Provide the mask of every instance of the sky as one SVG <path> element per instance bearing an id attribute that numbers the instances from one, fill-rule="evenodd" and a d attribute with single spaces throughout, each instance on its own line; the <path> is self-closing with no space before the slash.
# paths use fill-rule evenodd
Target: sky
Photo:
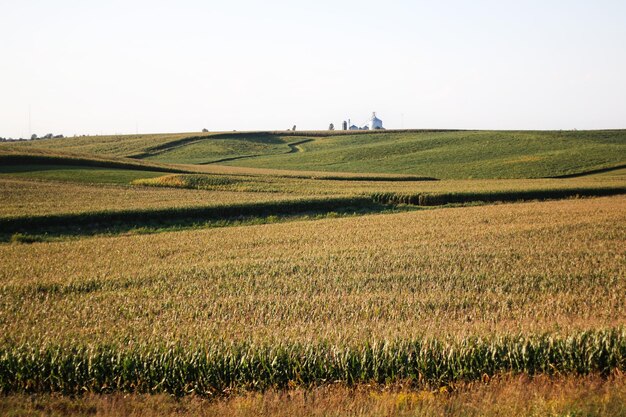
<path id="1" fill-rule="evenodd" d="M 386 128 L 539 129 L 593 129 L 626 128 L 626 0 L 389 0 L 381 2 L 367 0 L 265 1 L 237 0 L 208 1 L 112 0 L 0 0 L 0 137 L 29 137 L 34 134 L 116 134 L 245 130 L 281 130 L 296 125 L 299 130 L 321 130 L 350 118 L 354 124 L 364 123 L 375 110 Z"/>

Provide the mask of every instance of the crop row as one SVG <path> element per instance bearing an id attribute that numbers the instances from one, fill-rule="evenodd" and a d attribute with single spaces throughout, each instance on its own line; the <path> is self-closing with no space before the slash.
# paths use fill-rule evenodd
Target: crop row
<path id="1" fill-rule="evenodd" d="M 115 346 L 73 347 L 4 346 L 0 348 L 0 392 L 58 392 L 69 394 L 85 392 L 133 392 L 212 395 L 222 394 L 238 388 L 260 389 L 318 385 L 339 382 L 347 384 L 408 381 L 421 386 L 438 386 L 460 381 L 470 381 L 502 373 L 549 374 L 579 374 L 598 373 L 606 375 L 616 370 L 626 371 L 626 329 L 587 331 L 561 336 L 547 334 L 503 336 L 486 339 L 471 337 L 456 341 L 445 341 L 434 339 L 364 343 L 355 346 L 333 345 L 324 343 L 259 345 L 249 343 L 194 346 L 177 345 L 156 347 L 147 346 L 121 349 Z"/>
<path id="2" fill-rule="evenodd" d="M 527 190 L 503 191 L 498 190 L 481 192 L 480 191 L 464 192 L 418 193 L 413 194 L 391 193 L 376 193 L 372 195 L 373 201 L 385 204 L 406 204 L 424 206 L 433 206 L 451 204 L 458 204 L 476 202 L 510 202 L 528 200 L 536 200 L 559 199 L 575 197 L 585 197 L 608 196 L 626 194 L 626 187 L 615 186 L 617 187 L 596 187 L 562 188 Z"/>

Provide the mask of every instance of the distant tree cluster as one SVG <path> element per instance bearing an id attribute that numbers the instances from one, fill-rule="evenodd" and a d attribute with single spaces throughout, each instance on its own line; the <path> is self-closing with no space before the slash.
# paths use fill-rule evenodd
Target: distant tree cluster
<path id="1" fill-rule="evenodd" d="M 16 142 L 27 141 L 30 139 L 20 138 L 15 138 L 15 139 L 10 137 L 8 138 L 0 137 L 0 142 Z M 44 138 L 35 138 L 38 140 Z M 60 137 L 62 137 L 61 135 Z"/>
<path id="2" fill-rule="evenodd" d="M 8 138 L 0 137 L 0 142 L 15 142 L 31 140 L 40 140 L 45 139 L 60 138 L 64 138 L 64 135 L 60 134 L 59 135 L 55 135 L 51 133 L 49 133 L 41 137 L 39 137 L 35 134 L 31 135 L 30 139 L 20 138 L 22 137 L 18 138 L 15 139 L 10 137 Z"/>
<path id="3" fill-rule="evenodd" d="M 28 139 L 20 138 L 15 139 L 13 138 L 6 138 L 0 137 L 0 142 L 14 142 L 25 141 Z"/>
<path id="4" fill-rule="evenodd" d="M 31 137 L 31 140 L 51 139 L 54 138 L 61 138 L 65 137 L 61 134 L 57 135 L 51 134 L 53 133 L 49 133 L 41 137 L 39 137 L 35 134 L 34 133 Z"/>
<path id="5" fill-rule="evenodd" d="M 35 134 L 31 135 L 30 141 L 31 140 L 38 140 L 45 139 L 57 138 L 61 138 L 65 137 L 61 134 L 57 135 L 53 135 L 52 133 L 48 133 L 42 137 L 39 137 Z M 20 138 L 22 137 L 18 138 L 15 139 L 10 137 L 8 138 L 0 137 L 0 142 L 9 142 L 26 141 L 30 139 Z"/>

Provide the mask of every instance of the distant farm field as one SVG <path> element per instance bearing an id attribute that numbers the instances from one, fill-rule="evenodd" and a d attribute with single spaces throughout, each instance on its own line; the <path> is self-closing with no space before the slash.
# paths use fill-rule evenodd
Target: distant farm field
<path id="1" fill-rule="evenodd" d="M 16 145 L 25 149 L 39 148 L 63 152 L 86 153 L 119 157 L 133 157 L 161 163 L 175 163 L 204 164 L 217 162 L 232 165 L 261 168 L 336 172 L 385 173 L 409 174 L 447 179 L 480 178 L 537 178 L 573 174 L 624 165 L 626 157 L 626 130 L 604 131 L 431 131 L 347 132 L 240 132 L 207 134 L 145 135 L 54 139 Z"/>
<path id="2" fill-rule="evenodd" d="M 560 175 L 607 167 L 623 162 L 626 153 L 624 132 L 468 132 L 380 133 L 345 137 L 339 136 L 318 139 L 302 145 L 301 153 L 236 160 L 226 163 L 235 165 L 267 168 L 302 169 L 329 171 L 380 172 L 406 173 L 433 176 L 439 178 L 498 178 L 543 177 Z"/>
<path id="3" fill-rule="evenodd" d="M 373 415 L 400 414 L 401 410 L 437 415 L 470 399 L 476 403 L 475 416 L 498 412 L 476 399 L 482 390 L 507 405 L 510 412 L 542 411 L 625 410 L 623 374 L 626 370 L 626 195 L 626 130 L 575 132 L 404 131 L 364 132 L 232 132 L 83 137 L 0 144 L 0 410 L 70 410 L 76 415 L 106 414 L 111 401 L 123 408 L 141 401 L 161 416 L 173 408 L 202 416 L 194 401 L 208 401 L 216 415 L 252 415 L 246 404 L 288 410 L 296 404 L 285 399 L 302 395 L 301 409 L 350 411 L 355 407 L 374 407 Z M 583 391 L 594 409 L 577 407 Z"/>
<path id="4" fill-rule="evenodd" d="M 98 136 L 87 136 L 68 138 L 51 139 L 36 141 L 22 142 L 16 145 L 26 148 L 31 148 L 51 150 L 73 153 L 105 155 L 121 157 L 127 157 L 139 153 L 147 151 L 151 148 L 177 141 L 183 140 L 191 136 L 196 137 L 205 137 L 209 135 L 205 134 L 195 133 L 190 134 L 183 133 L 179 134 L 126 135 Z"/>
<path id="5" fill-rule="evenodd" d="M 605 176 L 564 179 L 526 180 L 493 180 L 401 181 L 353 179 L 337 177 L 332 179 L 261 175 L 189 174 L 166 174 L 149 171 L 71 166 L 8 166 L 0 181 L 0 190 L 4 203 L 0 209 L 0 225 L 4 229 L 0 239 L 7 239 L 16 232 L 40 235 L 76 234 L 139 230 L 143 233 L 164 228 L 199 226 L 273 222 L 284 218 L 305 218 L 334 215 L 338 212 L 343 215 L 412 210 L 420 206 L 437 206 L 449 204 L 477 204 L 499 202 L 613 195 L 626 193 L 626 185 L 620 177 Z"/>
<path id="6" fill-rule="evenodd" d="M 18 165 L 8 165 L 0 168 L 0 172 L 4 178 L 43 180 L 70 182 L 93 184 L 122 184 L 126 185 L 135 180 L 158 177 L 162 176 L 163 172 L 158 172 L 147 170 L 134 170 L 107 168 L 102 168 L 86 166 L 72 166 L 36 164 L 22 164 Z"/>
<path id="7" fill-rule="evenodd" d="M 142 209 L 222 205 L 236 202 L 241 203 L 284 199 L 293 195 L 277 193 L 255 193 L 174 189 L 159 190 L 153 187 L 135 187 L 115 185 L 100 185 L 96 187 L 80 183 L 60 182 L 47 182 L 17 179 L 8 179 L 0 178 L 0 195 L 2 195 L 4 204 L 0 207 L 0 216 L 5 217 L 27 216 L 66 213 L 81 213 L 95 211 L 113 211 L 127 209 Z"/>

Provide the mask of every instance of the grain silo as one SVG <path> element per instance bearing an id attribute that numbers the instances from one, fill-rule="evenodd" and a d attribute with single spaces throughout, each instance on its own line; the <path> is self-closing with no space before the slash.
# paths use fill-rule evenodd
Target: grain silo
<path id="1" fill-rule="evenodd" d="M 384 129 L 383 126 L 382 120 L 378 118 L 377 117 L 375 112 L 373 112 L 370 120 L 368 124 L 369 130 L 373 130 Z"/>

